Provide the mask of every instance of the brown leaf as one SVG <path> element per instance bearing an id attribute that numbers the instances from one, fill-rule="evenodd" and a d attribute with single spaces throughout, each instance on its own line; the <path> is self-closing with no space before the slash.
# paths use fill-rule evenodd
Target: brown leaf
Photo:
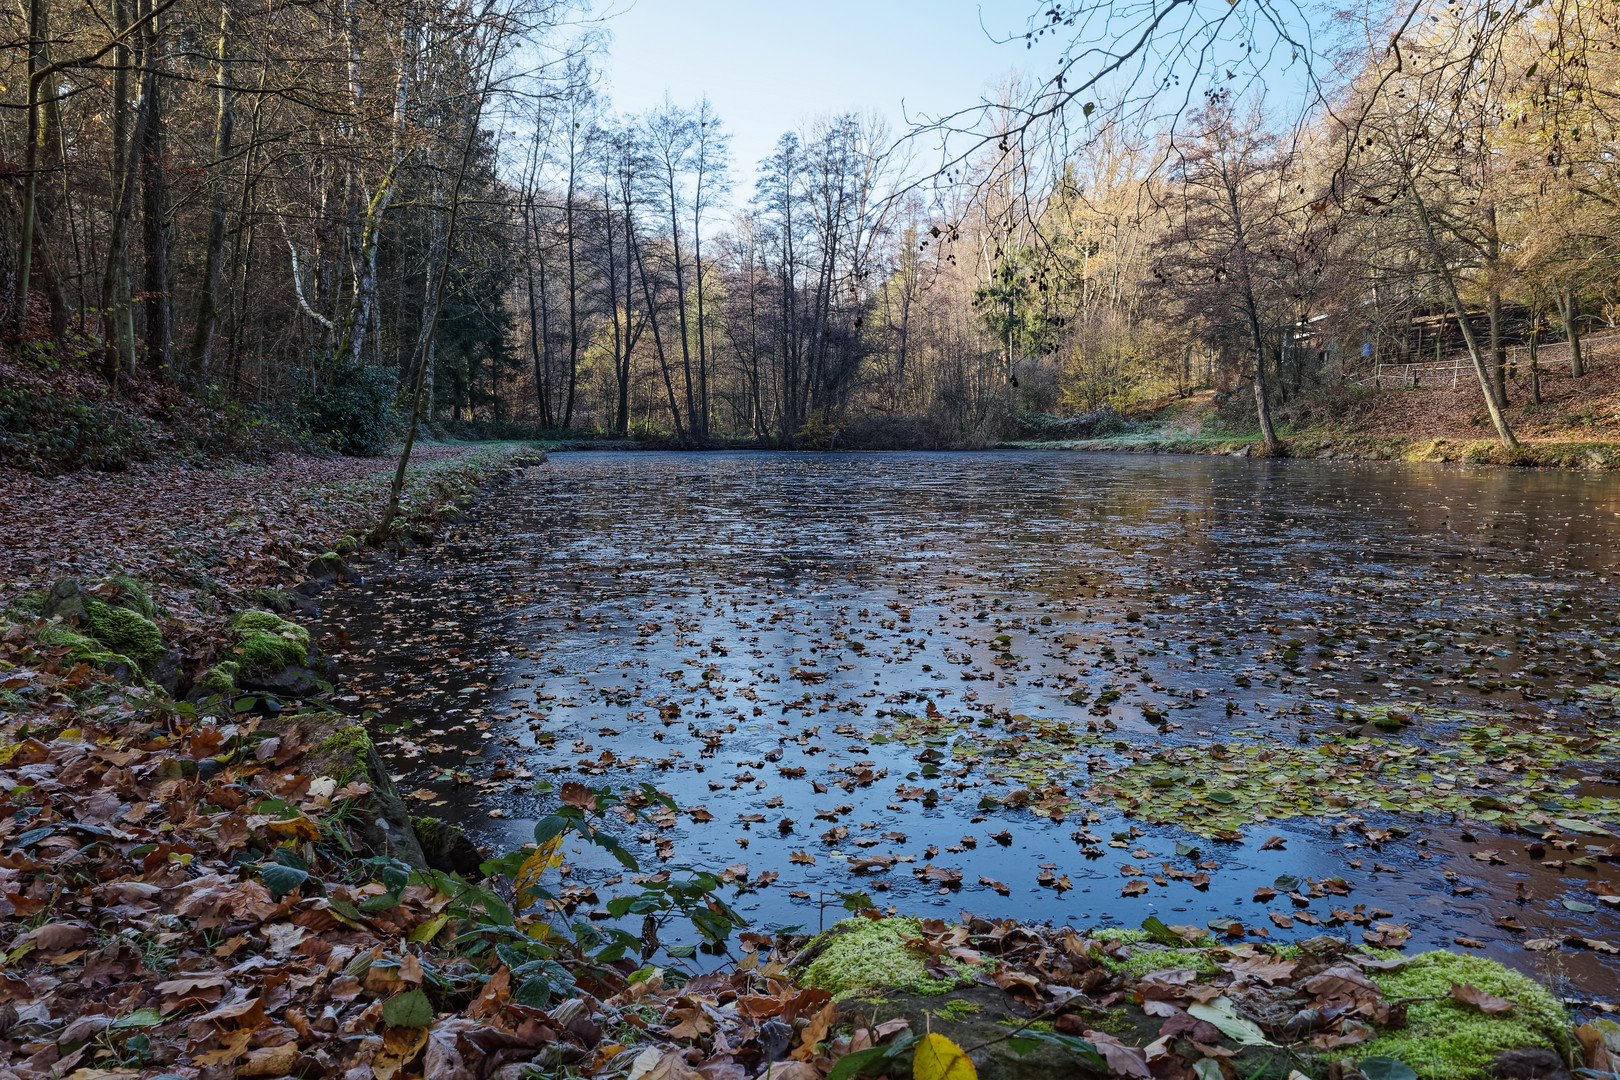
<path id="1" fill-rule="evenodd" d="M 1515 1008 L 1515 1002 L 1489 994 L 1469 984 L 1453 984 L 1449 995 L 1454 999 L 1477 1008 L 1481 1012 L 1487 1014 L 1497 1014 L 1510 1011 Z"/>

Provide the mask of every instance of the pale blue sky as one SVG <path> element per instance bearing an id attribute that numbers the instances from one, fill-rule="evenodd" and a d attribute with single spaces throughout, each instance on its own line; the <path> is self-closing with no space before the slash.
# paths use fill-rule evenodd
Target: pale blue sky
<path id="1" fill-rule="evenodd" d="M 853 109 L 878 111 L 887 116 L 895 134 L 904 130 L 907 117 L 918 119 L 973 106 L 1017 66 L 1035 74 L 1053 59 L 1051 49 L 1026 50 L 1021 42 L 997 45 L 985 30 L 1001 36 L 1021 34 L 1034 0 L 680 0 L 620 0 L 607 24 L 614 38 L 602 63 L 608 92 L 617 110 L 634 113 L 661 103 L 666 92 L 676 102 L 690 105 L 706 94 L 731 133 L 738 197 L 750 195 L 755 162 L 767 155 L 780 135 L 816 115 Z"/>

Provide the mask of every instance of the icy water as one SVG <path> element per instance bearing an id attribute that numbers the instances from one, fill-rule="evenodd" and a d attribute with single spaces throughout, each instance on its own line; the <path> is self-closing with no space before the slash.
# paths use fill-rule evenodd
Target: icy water
<path id="1" fill-rule="evenodd" d="M 646 870 L 689 863 L 728 872 L 727 897 L 750 921 L 814 929 L 843 915 L 838 893 L 862 890 L 880 905 L 923 916 L 1004 915 L 1085 925 L 1139 925 L 1148 915 L 1229 935 L 1284 940 L 1321 933 L 1479 952 L 1562 982 L 1571 996 L 1612 999 L 1620 979 L 1620 765 L 1613 684 L 1620 683 L 1620 480 L 1606 475 L 1429 466 L 1003 452 L 971 454 L 563 453 L 492 495 L 439 546 L 372 571 L 331 598 L 323 626 L 352 676 L 344 707 L 371 710 L 379 744 L 414 810 L 456 822 L 500 850 L 525 843 L 562 783 L 660 787 L 681 809 L 613 819 Z M 575 916 L 595 918 L 630 881 L 592 849 L 571 851 L 564 893 Z"/>

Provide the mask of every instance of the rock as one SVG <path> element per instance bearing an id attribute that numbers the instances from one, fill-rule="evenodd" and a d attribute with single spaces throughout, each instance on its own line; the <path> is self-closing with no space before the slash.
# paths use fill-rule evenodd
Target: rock
<path id="1" fill-rule="evenodd" d="M 413 830 L 428 866 L 433 869 L 448 873 L 456 873 L 471 879 L 475 879 L 485 857 L 459 826 L 449 825 L 432 816 L 412 819 Z"/>
<path id="2" fill-rule="evenodd" d="M 297 665 L 290 665 L 283 668 L 272 670 L 261 670 L 251 673 L 241 673 L 236 680 L 239 689 L 276 695 L 288 698 L 303 698 L 313 696 L 328 688 L 312 669 Z"/>
<path id="3" fill-rule="evenodd" d="M 44 618 L 59 618 L 66 622 L 82 621 L 86 616 L 85 602 L 88 598 L 85 591 L 78 581 L 69 577 L 63 577 L 54 582 L 46 599 L 43 611 Z"/>
<path id="4" fill-rule="evenodd" d="M 153 667 L 148 676 L 150 681 L 162 688 L 172 699 L 178 697 L 181 680 L 181 655 L 177 649 L 169 648 Z"/>
<path id="5" fill-rule="evenodd" d="M 1552 1050 L 1543 1048 L 1526 1048 L 1503 1051 L 1495 1055 L 1491 1069 L 1492 1074 L 1502 1080 L 1573 1080 L 1563 1059 Z"/>
<path id="6" fill-rule="evenodd" d="M 328 552 L 311 560 L 307 569 L 311 579 L 318 581 L 332 582 L 348 576 L 349 569 L 340 556 L 334 552 Z"/>
<path id="7" fill-rule="evenodd" d="M 306 754 L 301 766 L 308 772 L 331 777 L 340 785 L 361 779 L 371 787 L 371 792 L 357 803 L 363 814 L 363 822 L 359 830 L 361 843 L 367 853 L 395 858 L 417 871 L 428 867 L 407 809 L 390 780 L 387 768 L 363 727 L 352 723 L 347 726 L 328 730 L 323 739 L 318 732 L 310 736 L 316 747 Z"/>

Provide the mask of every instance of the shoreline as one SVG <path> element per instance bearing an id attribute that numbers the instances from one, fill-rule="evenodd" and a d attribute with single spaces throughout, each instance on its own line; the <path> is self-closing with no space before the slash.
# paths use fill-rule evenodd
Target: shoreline
<path id="1" fill-rule="evenodd" d="M 1604 471 L 1620 469 L 1620 443 L 1603 441 L 1550 441 L 1522 442 L 1511 452 L 1493 440 L 1434 439 L 1417 440 L 1400 437 L 1345 434 L 1280 437 L 1279 453 L 1270 456 L 1287 459 L 1469 464 L 1516 468 L 1541 468 Z M 1011 449 L 1259 458 L 1268 456 L 1258 435 L 1224 438 L 1132 434 L 1084 440 L 1030 441 L 1002 441 L 993 445 L 992 449 Z"/>

